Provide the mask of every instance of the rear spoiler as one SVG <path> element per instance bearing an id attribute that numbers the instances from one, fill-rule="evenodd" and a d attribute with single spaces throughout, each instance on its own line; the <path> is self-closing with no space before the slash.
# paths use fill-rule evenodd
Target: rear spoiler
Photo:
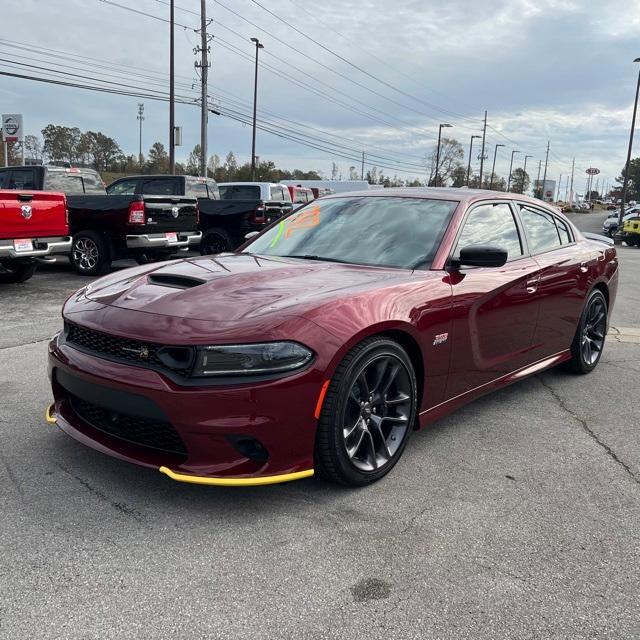
<path id="1" fill-rule="evenodd" d="M 586 238 L 590 240 L 599 241 L 607 245 L 612 246 L 614 245 L 614 240 L 607 236 L 595 233 L 583 232 L 582 235 Z"/>

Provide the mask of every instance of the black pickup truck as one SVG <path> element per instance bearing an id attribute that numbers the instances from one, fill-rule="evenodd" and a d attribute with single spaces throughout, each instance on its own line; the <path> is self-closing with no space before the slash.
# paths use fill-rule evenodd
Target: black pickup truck
<path id="1" fill-rule="evenodd" d="M 203 255 L 218 253 L 232 250 L 244 243 L 246 233 L 260 231 L 274 220 L 291 211 L 292 205 L 287 187 L 279 184 L 263 183 L 234 183 L 224 185 L 220 190 L 213 179 L 192 176 L 150 175 L 140 175 L 121 178 L 106 187 L 109 194 L 184 196 L 197 198 L 200 212 L 199 228 L 203 233 L 200 250 Z"/>
<path id="2" fill-rule="evenodd" d="M 99 174 L 92 169 L 51 166 L 25 166 L 0 169 L 0 188 L 66 192 L 69 215 L 69 230 L 73 238 L 70 259 L 75 269 L 82 275 L 98 275 L 108 272 L 114 259 L 133 258 L 141 264 L 152 261 L 166 259 L 180 250 L 186 250 L 199 244 L 202 234 L 198 229 L 198 207 L 196 198 L 171 195 L 108 195 Z"/>

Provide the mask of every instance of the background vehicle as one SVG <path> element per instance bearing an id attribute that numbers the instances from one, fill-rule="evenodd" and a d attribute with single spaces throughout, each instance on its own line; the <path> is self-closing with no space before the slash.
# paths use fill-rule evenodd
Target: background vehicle
<path id="1" fill-rule="evenodd" d="M 617 232 L 619 225 L 619 211 L 607 217 L 604 221 L 602 230 L 607 236 L 613 237 Z M 638 216 L 640 213 L 640 207 L 630 207 L 623 218 L 623 223 L 626 221 Z"/>
<path id="2" fill-rule="evenodd" d="M 181 175 L 156 174 L 158 175 L 137 175 L 120 178 L 114 181 L 105 188 L 108 195 L 165 195 L 185 196 L 205 200 L 219 200 L 220 196 L 217 183 L 211 178 Z"/>
<path id="3" fill-rule="evenodd" d="M 0 190 L 0 282 L 24 282 L 32 276 L 36 269 L 36 259 L 59 253 L 68 253 L 71 247 L 71 239 L 69 235 L 67 206 L 64 194 L 51 192 L 29 192 L 13 190 Z"/>
<path id="4" fill-rule="evenodd" d="M 202 235 L 198 228 L 198 206 L 197 199 L 177 196 L 122 195 L 87 195 L 69 197 L 70 229 L 73 239 L 70 260 L 78 272 L 84 275 L 99 275 L 109 271 L 112 261 L 124 258 L 133 258 L 141 264 L 166 259 L 177 252 L 199 244 Z"/>
<path id="5" fill-rule="evenodd" d="M 629 220 L 626 215 L 623 227 L 623 238 L 629 246 L 640 246 L 640 218 L 636 212 Z"/>
<path id="6" fill-rule="evenodd" d="M 105 194 L 105 185 L 97 171 L 88 168 L 66 167 L 43 165 L 45 166 L 17 166 L 0 168 L 0 189 L 32 190 L 61 192 L 67 195 L 80 194 Z"/>
<path id="7" fill-rule="evenodd" d="M 289 185 L 288 188 L 290 194 L 294 209 L 303 204 L 310 202 L 316 198 L 312 189 L 308 187 L 304 187 L 301 185 Z"/>
<path id="8" fill-rule="evenodd" d="M 311 189 L 313 193 L 315 199 L 329 195 L 330 195 L 336 192 L 332 189 L 330 188 L 320 187 L 311 187 Z"/>
<path id="9" fill-rule="evenodd" d="M 73 238 L 70 259 L 75 269 L 83 275 L 101 275 L 110 269 L 112 261 L 123 258 L 133 258 L 142 263 L 168 258 L 177 251 L 199 244 L 201 234 L 197 229 L 197 199 L 170 195 L 147 196 L 135 195 L 108 195 L 99 174 L 92 169 L 50 166 L 24 166 L 0 169 L 0 180 L 15 189 L 20 185 L 34 185 L 34 189 L 46 191 L 54 187 L 67 194 L 67 204 L 69 212 L 69 230 Z"/>
<path id="10" fill-rule="evenodd" d="M 299 209 L 258 236 L 240 252 L 218 256 L 216 261 L 192 259 L 110 275 L 68 300 L 63 308 L 64 330 L 49 344 L 49 367 L 55 403 L 47 413 L 66 433 L 105 453 L 158 470 L 178 481 L 207 484 L 267 484 L 310 476 L 316 471 L 338 482 L 360 486 L 381 478 L 399 459 L 411 432 L 488 392 L 560 363 L 577 373 L 588 373 L 598 365 L 617 288 L 617 255 L 611 239 L 585 237 L 555 208 L 525 196 L 457 189 L 392 189 L 327 197 Z"/>

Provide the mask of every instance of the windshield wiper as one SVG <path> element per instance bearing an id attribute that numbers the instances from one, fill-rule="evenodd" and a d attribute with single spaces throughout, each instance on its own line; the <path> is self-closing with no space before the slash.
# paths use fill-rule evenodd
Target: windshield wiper
<path id="1" fill-rule="evenodd" d="M 331 262 L 347 264 L 357 264 L 350 261 L 334 258 L 308 254 L 292 254 L 288 255 L 284 255 L 279 257 L 294 258 L 310 260 Z"/>

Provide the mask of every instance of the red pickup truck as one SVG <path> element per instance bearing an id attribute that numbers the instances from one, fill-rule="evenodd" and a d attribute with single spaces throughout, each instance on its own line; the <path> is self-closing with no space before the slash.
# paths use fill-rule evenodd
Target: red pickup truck
<path id="1" fill-rule="evenodd" d="M 48 192 L 32 192 L 9 190 L 0 190 L 0 283 L 24 282 L 32 276 L 36 268 L 36 259 L 60 253 L 68 254 L 71 248 L 71 238 L 69 234 L 67 201 L 64 193 Z"/>

